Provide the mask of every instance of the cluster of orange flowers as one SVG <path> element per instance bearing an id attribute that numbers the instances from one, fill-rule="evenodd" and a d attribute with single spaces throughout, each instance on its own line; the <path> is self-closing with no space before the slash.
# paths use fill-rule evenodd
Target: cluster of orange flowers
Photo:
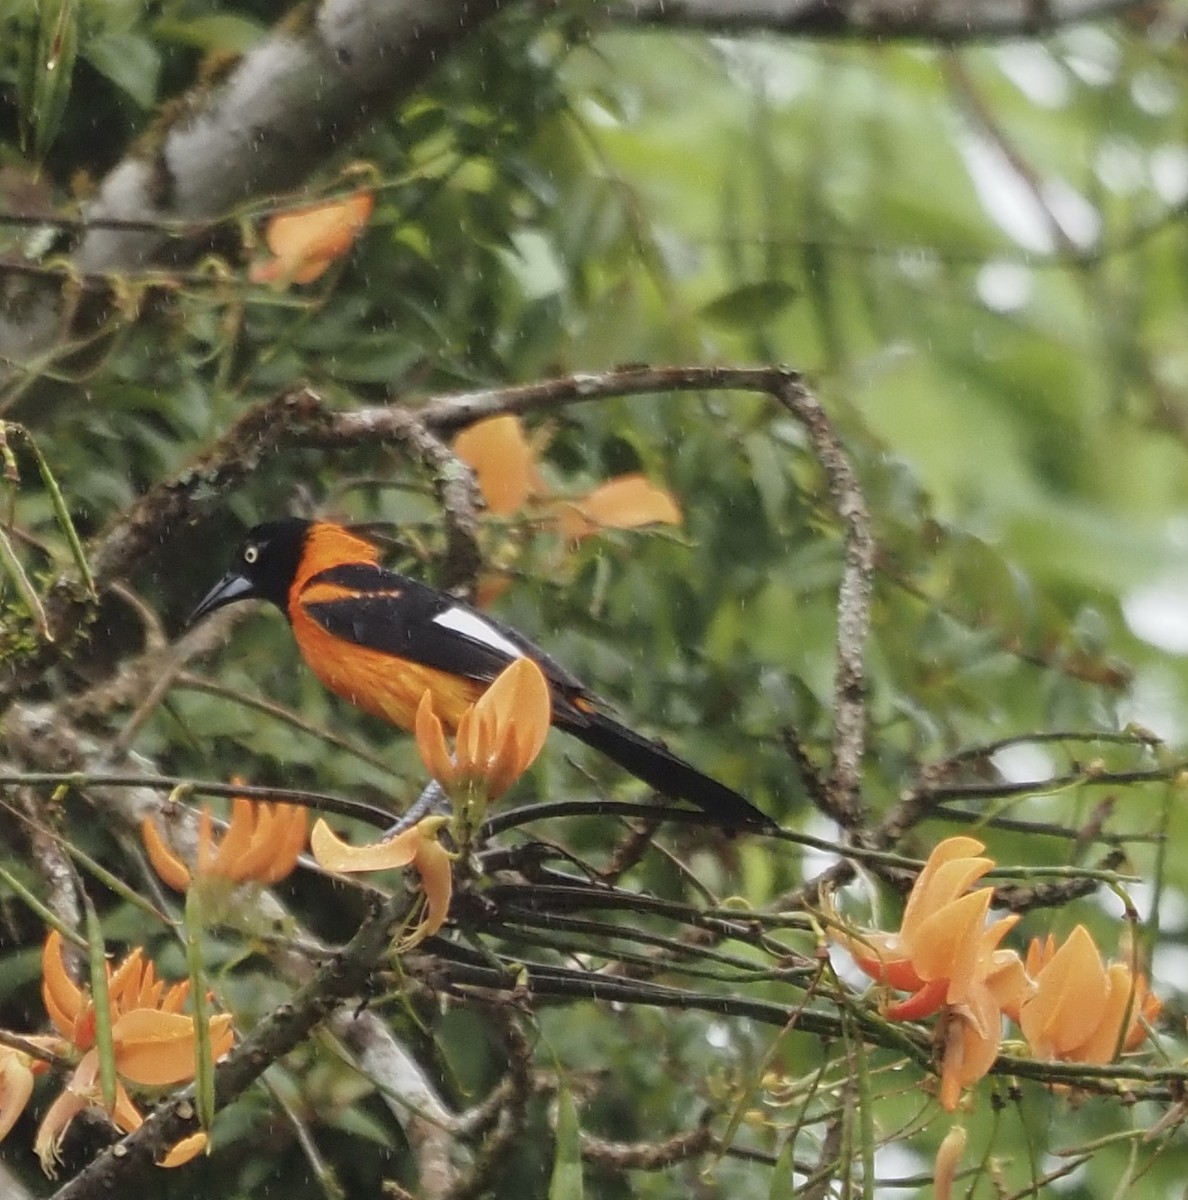
<path id="1" fill-rule="evenodd" d="M 188 980 L 166 988 L 138 947 L 116 969 L 106 966 L 107 1002 L 113 1056 L 117 1079 L 109 1115 L 120 1130 L 131 1133 L 144 1122 L 124 1083 L 152 1088 L 177 1085 L 195 1077 L 197 1038 L 194 1017 L 182 1011 L 189 991 Z M 50 1020 L 57 1033 L 20 1039 L 34 1048 L 76 1063 L 71 1076 L 42 1119 L 34 1146 L 47 1174 L 54 1175 L 60 1146 L 75 1115 L 91 1106 L 107 1111 L 101 1087 L 101 1062 L 97 1042 L 99 1016 L 92 995 L 72 980 L 62 961 L 62 938 L 55 930 L 46 938 L 42 964 L 42 997 Z M 0 1044 L 0 1140 L 8 1133 L 31 1097 L 34 1077 L 47 1069 L 46 1061 L 8 1044 Z M 219 1014 L 208 1018 L 209 1043 L 215 1059 L 226 1053 L 232 1045 L 231 1015 Z M 171 1149 L 160 1165 L 172 1167 L 188 1161 L 206 1146 L 206 1134 L 199 1133 L 183 1140 Z"/>
<path id="2" fill-rule="evenodd" d="M 947 1111 L 955 1111 L 962 1091 L 986 1075 L 999 1053 L 1004 1015 L 1019 1026 L 1034 1058 L 1102 1065 L 1139 1046 L 1162 1007 L 1143 976 L 1126 963 L 1105 964 L 1089 932 L 1079 924 L 1059 947 L 1052 936 L 1032 941 L 1025 959 L 1000 944 L 1020 918 L 1016 914 L 986 924 L 993 888 L 968 889 L 995 866 L 978 840 L 958 836 L 942 841 L 933 851 L 910 892 L 899 931 L 848 930 L 830 905 L 825 908 L 831 938 L 844 947 L 863 971 L 880 984 L 910 996 L 884 1005 L 883 1014 L 891 1019 L 917 1020 L 936 1015 L 940 1061 L 940 1102 Z"/>
<path id="3" fill-rule="evenodd" d="M 142 834 L 148 856 L 158 874 L 175 890 L 185 893 L 195 880 L 203 882 L 221 880 L 228 885 L 252 881 L 270 885 L 287 877 L 295 867 L 306 839 L 307 817 L 305 807 L 282 804 L 254 803 L 241 796 L 232 800 L 232 813 L 226 834 L 216 848 L 211 810 L 205 805 L 200 813 L 197 848 L 193 870 L 164 840 L 155 820 L 147 815 L 142 822 Z"/>
<path id="4" fill-rule="evenodd" d="M 42 997 L 55 1034 L 10 1038 L 47 1058 L 0 1041 L 0 1142 L 6 1136 L 30 1100 L 36 1075 L 46 1072 L 54 1055 L 75 1064 L 70 1078 L 43 1118 L 34 1144 L 47 1173 L 53 1173 L 62 1141 L 73 1118 L 88 1106 L 107 1113 L 118 1129 L 131 1133 L 144 1122 L 124 1083 L 153 1088 L 182 1084 L 196 1077 L 197 1036 L 194 1017 L 183 1011 L 189 991 L 188 980 L 166 987 L 138 947 L 116 968 L 106 967 L 111 1044 L 117 1078 L 114 1095 L 104 1100 L 97 1033 L 102 1017 L 90 993 L 73 982 L 62 961 L 62 936 L 51 931 L 43 952 Z M 536 664 L 524 658 L 511 664 L 461 719 L 452 755 L 427 692 L 417 717 L 417 745 L 427 767 L 463 815 L 496 799 L 526 771 L 541 751 L 552 719 L 548 685 Z M 306 840 L 306 810 L 298 805 L 256 804 L 237 796 L 226 832 L 216 840 L 211 812 L 205 805 L 200 816 L 196 851 L 192 865 L 167 844 L 154 818 L 145 818 L 142 831 L 149 858 L 164 881 L 180 892 L 195 886 L 213 892 L 246 883 L 273 885 L 293 871 Z M 325 869 L 343 872 L 374 871 L 412 866 L 421 874 L 425 915 L 397 947 L 404 950 L 441 928 L 447 918 L 452 892 L 452 856 L 436 837 L 450 819 L 433 815 L 395 837 L 369 846 L 353 847 L 340 839 L 319 819 L 309 840 L 314 856 Z M 215 1059 L 230 1051 L 233 1038 L 230 1014 L 208 1018 L 209 1043 Z M 174 1167 L 196 1156 L 208 1142 L 200 1132 L 174 1146 L 160 1165 Z"/>
<path id="5" fill-rule="evenodd" d="M 489 513 L 507 518 L 521 512 L 570 543 L 576 543 L 607 529 L 635 529 L 654 524 L 679 525 L 683 516 L 672 494 L 635 472 L 618 476 L 578 497 L 560 497 L 551 492 L 538 465 L 547 438 L 539 434 L 529 439 L 518 416 L 502 415 L 478 421 L 456 435 L 451 448 L 474 472 Z M 507 586 L 506 560 L 503 575 L 480 578 L 477 598 L 480 604 L 492 603 Z"/>

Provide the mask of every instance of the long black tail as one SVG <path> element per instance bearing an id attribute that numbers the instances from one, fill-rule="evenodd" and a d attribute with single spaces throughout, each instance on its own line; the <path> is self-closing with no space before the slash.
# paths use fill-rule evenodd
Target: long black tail
<path id="1" fill-rule="evenodd" d="M 582 711 L 579 718 L 566 719 L 559 714 L 556 723 L 568 733 L 609 758 L 634 776 L 670 798 L 685 800 L 703 809 L 725 828 L 771 830 L 777 827 L 773 821 L 738 793 L 699 770 L 658 743 L 639 734 L 602 713 Z"/>

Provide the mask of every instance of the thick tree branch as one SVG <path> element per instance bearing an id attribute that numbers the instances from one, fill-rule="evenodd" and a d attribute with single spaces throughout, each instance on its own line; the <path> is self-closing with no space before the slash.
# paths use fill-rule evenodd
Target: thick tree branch
<path id="1" fill-rule="evenodd" d="M 952 43 L 1039 36 L 1072 24 L 1103 20 L 1143 6 L 1141 0 L 934 0 L 928 4 L 915 0 L 611 0 L 594 6 L 615 23 L 676 29 L 703 30 L 737 35 L 768 32 L 800 37 L 869 40 L 909 39 Z"/>

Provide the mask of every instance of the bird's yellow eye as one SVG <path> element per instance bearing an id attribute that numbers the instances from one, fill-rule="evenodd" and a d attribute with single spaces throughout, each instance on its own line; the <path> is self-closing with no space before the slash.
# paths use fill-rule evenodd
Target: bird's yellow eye
<path id="1" fill-rule="evenodd" d="M 250 565 L 255 564 L 259 557 L 259 548 L 253 544 L 247 546 L 243 552 L 243 558 L 246 563 Z"/>

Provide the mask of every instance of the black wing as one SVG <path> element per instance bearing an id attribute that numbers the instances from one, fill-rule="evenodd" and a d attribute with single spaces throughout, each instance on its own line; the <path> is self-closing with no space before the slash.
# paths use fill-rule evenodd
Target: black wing
<path id="1" fill-rule="evenodd" d="M 531 657 L 564 698 L 587 694 L 579 680 L 512 628 L 457 599 L 413 579 L 371 564 L 349 564 L 325 570 L 311 577 L 306 586 L 329 584 L 351 589 L 356 594 L 342 599 L 303 604 L 304 611 L 328 632 L 352 643 L 455 674 L 488 683 L 517 657 Z"/>

